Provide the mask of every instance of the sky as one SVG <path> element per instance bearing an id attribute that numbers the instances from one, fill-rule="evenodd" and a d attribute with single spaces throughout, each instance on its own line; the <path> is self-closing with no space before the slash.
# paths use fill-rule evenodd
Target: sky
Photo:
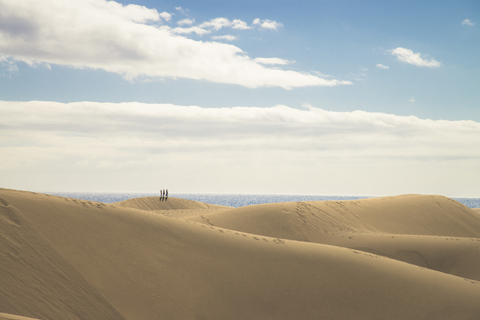
<path id="1" fill-rule="evenodd" d="M 392 195 L 408 193 L 435 194 L 458 197 L 480 197 L 480 1 L 268 1 L 46 0 L 0 0 L 0 187 L 36 191 L 105 192 L 155 192 L 166 187 L 172 192 L 276 193 L 334 195 Z"/>

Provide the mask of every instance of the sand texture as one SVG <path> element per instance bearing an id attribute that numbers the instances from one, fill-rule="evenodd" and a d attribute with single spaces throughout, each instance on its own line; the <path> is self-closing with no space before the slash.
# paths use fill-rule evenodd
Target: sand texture
<path id="1" fill-rule="evenodd" d="M 364 320 L 407 319 L 480 319 L 480 213 L 445 197 L 437 196 L 408 195 L 350 201 L 292 202 L 232 208 L 173 198 L 163 202 L 156 197 L 140 198 L 108 204 L 0 188 L 0 319 L 223 319 L 360 319 Z"/>
<path id="2" fill-rule="evenodd" d="M 39 319 L 29 318 L 31 317 L 26 317 L 15 315 L 3 313 L 0 313 L 0 320 L 37 320 Z"/>

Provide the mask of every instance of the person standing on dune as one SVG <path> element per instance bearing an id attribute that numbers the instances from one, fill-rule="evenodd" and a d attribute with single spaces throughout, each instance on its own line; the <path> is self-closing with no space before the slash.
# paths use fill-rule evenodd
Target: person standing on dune
<path id="1" fill-rule="evenodd" d="M 168 200 L 168 189 L 166 189 L 165 200 Z"/>

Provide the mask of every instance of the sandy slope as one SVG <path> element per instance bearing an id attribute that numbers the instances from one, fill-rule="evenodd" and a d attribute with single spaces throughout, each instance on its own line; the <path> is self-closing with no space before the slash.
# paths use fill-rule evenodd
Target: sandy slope
<path id="1" fill-rule="evenodd" d="M 29 318 L 31 317 L 26 317 L 15 315 L 3 313 L 0 313 L 0 320 L 37 320 L 39 319 Z"/>
<path id="2" fill-rule="evenodd" d="M 174 209 L 184 201 L 172 199 L 171 207 L 156 203 L 157 198 L 146 198 L 111 205 L 4 189 L 0 189 L 0 238 L 1 244 L 0 285 L 0 312 L 44 319 L 109 319 L 314 319 L 477 319 L 480 312 L 480 286 L 479 282 L 354 249 L 320 243 L 336 240 L 368 247 L 382 243 L 385 251 L 399 237 L 401 244 L 408 247 L 419 241 L 421 254 L 437 256 L 436 237 L 449 237 L 453 247 L 450 251 L 477 250 L 477 220 L 469 211 L 448 200 L 439 201 L 443 211 L 432 215 L 452 227 L 431 221 L 435 226 L 429 225 L 426 217 L 413 219 L 414 214 L 404 214 L 405 219 L 389 213 L 390 219 L 373 210 L 378 204 L 384 212 L 401 212 L 383 200 L 349 206 L 350 216 L 337 207 L 328 210 L 320 203 L 303 203 L 308 206 L 318 207 L 325 212 L 313 210 L 317 218 L 308 220 L 310 212 L 298 210 L 298 204 L 255 206 L 236 209 L 190 204 Z M 428 215 L 439 207 L 414 199 L 404 199 L 407 203 L 413 201 L 418 213 Z M 469 266 L 459 253 L 455 268 L 466 271 Z M 174 210 L 184 210 L 180 218 L 169 217 Z M 382 242 L 374 239 L 386 239 L 394 234 L 394 239 Z M 312 242 L 288 240 L 301 237 Z M 403 235 L 410 224 L 414 231 Z M 451 206 L 459 207 L 450 215 Z M 354 211 L 359 206 L 366 210 Z M 226 228 L 216 226 L 224 223 Z"/>
<path id="3" fill-rule="evenodd" d="M 189 220 L 230 229 L 288 239 L 328 244 L 366 251 L 443 272 L 472 279 L 480 280 L 480 216 L 474 211 L 446 197 L 438 196 L 403 195 L 403 196 L 378 198 L 350 201 L 298 202 L 269 204 L 235 208 L 188 217 Z"/>
<path id="4" fill-rule="evenodd" d="M 1 260 L 0 311 L 24 315 L 58 319 L 92 319 L 99 316 L 105 319 L 121 319 L 121 315 L 83 278 L 55 248 L 29 219 L 25 214 L 5 200 L 2 193 L 0 200 L 0 252 Z M 31 213 L 36 214 L 36 208 L 29 209 Z M 41 202 L 33 206 L 41 208 Z M 31 197 L 28 193 L 21 196 Z"/>
<path id="5" fill-rule="evenodd" d="M 305 241 L 317 241 L 329 235 L 344 233 L 354 234 L 358 233 L 399 234 L 462 237 L 480 237 L 480 216 L 474 211 L 451 199 L 440 196 L 403 195 L 394 197 L 373 198 L 349 201 L 320 201 L 279 203 L 256 205 L 239 208 L 231 208 L 221 211 L 205 214 L 201 217 L 195 217 L 190 220 L 206 223 L 207 220 L 212 224 L 228 228 L 244 230 L 252 233 L 263 234 Z"/>

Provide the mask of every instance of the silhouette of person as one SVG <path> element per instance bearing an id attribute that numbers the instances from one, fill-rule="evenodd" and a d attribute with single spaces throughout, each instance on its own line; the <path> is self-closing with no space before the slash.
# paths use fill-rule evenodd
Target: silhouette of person
<path id="1" fill-rule="evenodd" d="M 166 189 L 165 200 L 168 200 L 168 189 Z"/>

